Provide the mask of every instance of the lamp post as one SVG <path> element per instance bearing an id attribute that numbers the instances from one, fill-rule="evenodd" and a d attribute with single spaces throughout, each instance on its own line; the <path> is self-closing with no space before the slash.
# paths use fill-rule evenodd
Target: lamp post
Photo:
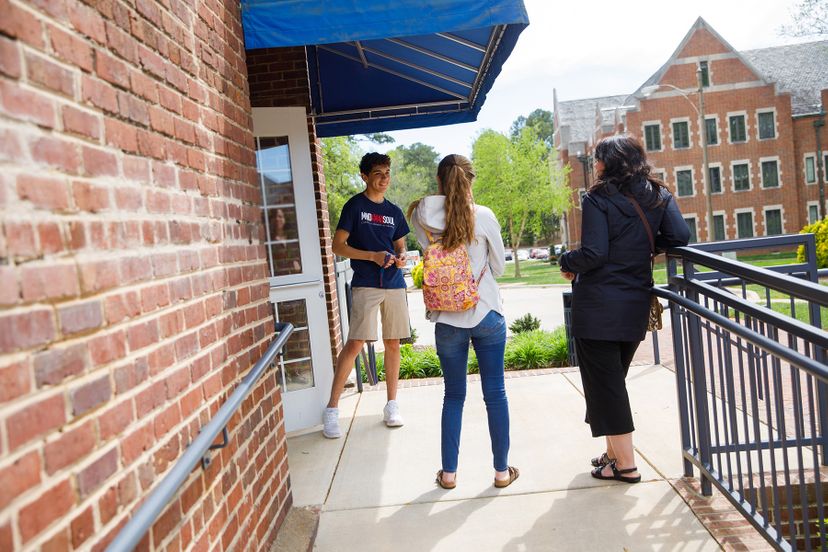
<path id="1" fill-rule="evenodd" d="M 697 70 L 697 77 L 698 85 L 697 92 L 699 97 L 698 108 L 683 90 L 675 86 L 668 84 L 654 85 L 642 88 L 645 97 L 651 94 L 661 87 L 668 87 L 678 92 L 693 108 L 697 114 L 700 134 L 702 153 L 702 182 L 706 197 L 707 241 L 714 241 L 714 229 L 712 205 L 712 190 L 709 175 L 708 152 L 708 140 L 706 123 L 705 118 L 703 73 L 700 66 Z"/>
<path id="2" fill-rule="evenodd" d="M 816 147 L 816 153 L 817 157 L 816 162 L 818 187 L 819 193 L 819 210 L 821 219 L 825 219 L 826 215 L 825 196 L 825 185 L 823 174 L 823 156 L 821 146 L 821 128 L 825 126 L 824 116 L 826 112 L 821 108 L 817 119 L 813 121 L 813 126 L 815 131 Z"/>

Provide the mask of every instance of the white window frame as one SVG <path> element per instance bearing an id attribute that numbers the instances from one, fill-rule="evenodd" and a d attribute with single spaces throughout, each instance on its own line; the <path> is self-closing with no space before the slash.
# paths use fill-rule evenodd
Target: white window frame
<path id="1" fill-rule="evenodd" d="M 708 148 L 713 147 L 719 147 L 721 144 L 721 125 L 718 114 L 705 114 L 705 121 L 709 119 L 714 119 L 716 122 L 716 140 L 717 140 L 715 144 L 708 144 Z M 700 135 L 700 143 L 702 138 Z"/>
<path id="2" fill-rule="evenodd" d="M 676 198 L 689 198 L 696 197 L 696 182 L 694 166 L 692 164 L 687 166 L 680 166 L 674 167 L 674 171 L 675 193 Z M 688 195 L 680 195 L 679 192 L 677 174 L 681 171 L 688 171 L 688 169 L 691 173 L 691 178 L 692 194 Z"/>
<path id="3" fill-rule="evenodd" d="M 769 108 L 762 108 L 756 110 L 755 118 L 756 126 L 757 140 L 762 141 L 766 141 L 778 139 L 779 133 L 777 112 L 775 107 L 771 107 Z M 774 131 L 774 136 L 770 138 L 761 138 L 759 134 L 760 133 L 759 116 L 763 113 L 773 113 Z"/>
<path id="4" fill-rule="evenodd" d="M 665 146 L 664 133 L 662 127 L 662 122 L 659 120 L 651 120 L 642 122 L 642 136 L 643 138 L 645 151 L 649 153 L 660 152 L 664 152 Z M 659 130 L 660 144 L 660 149 L 655 150 L 651 150 L 647 149 L 646 138 L 646 126 L 658 126 Z"/>
<path id="5" fill-rule="evenodd" d="M 739 234 L 738 215 L 744 213 L 750 213 L 751 217 L 752 227 L 752 237 L 757 237 L 756 226 L 756 220 L 755 211 L 753 207 L 743 208 L 734 209 L 734 221 L 735 239 L 743 239 Z"/>
<path id="6" fill-rule="evenodd" d="M 723 240 L 728 240 L 728 228 L 727 211 L 721 210 L 718 211 L 713 211 L 713 219 L 714 225 L 712 226 L 714 234 L 710 239 L 715 239 L 715 219 L 718 215 L 723 217 L 723 225 L 724 233 Z"/>
<path id="7" fill-rule="evenodd" d="M 731 161 L 730 165 L 731 175 L 730 182 L 731 180 L 731 191 L 734 193 L 743 193 L 752 191 L 754 187 L 753 185 L 754 179 L 752 173 L 752 164 L 750 159 L 743 159 L 741 160 L 735 160 Z M 745 164 L 748 166 L 748 173 L 749 185 L 748 189 L 742 190 L 735 190 L 735 174 L 734 167 L 737 165 L 742 165 Z"/>
<path id="8" fill-rule="evenodd" d="M 781 165 L 779 158 L 779 156 L 770 156 L 766 157 L 760 157 L 758 167 L 759 165 L 759 176 L 761 184 L 760 185 L 762 189 L 778 189 L 782 188 L 783 184 Z M 762 163 L 774 161 L 776 163 L 777 173 L 778 186 L 774 187 L 766 187 L 764 181 L 764 174 L 762 170 Z"/>
<path id="9" fill-rule="evenodd" d="M 719 168 L 720 176 L 720 192 L 714 192 L 711 194 L 715 196 L 719 195 L 723 195 L 726 187 L 726 182 L 724 172 L 724 168 L 721 162 L 713 162 L 708 164 L 708 169 L 715 168 Z M 705 188 L 704 192 L 706 195 L 707 191 Z M 707 177 L 709 180 L 709 173 Z"/>
<path id="10" fill-rule="evenodd" d="M 693 139 L 693 135 L 690 117 L 670 118 L 670 130 L 671 146 L 674 151 L 685 151 L 693 148 L 694 144 Z M 682 122 L 687 124 L 688 134 L 688 146 L 679 148 L 675 147 L 675 142 L 674 123 L 682 123 Z"/>
<path id="11" fill-rule="evenodd" d="M 813 152 L 803 154 L 803 180 L 807 186 L 814 185 L 818 183 L 817 166 L 816 162 L 817 160 L 816 154 L 817 153 Z M 807 175 L 807 161 L 810 159 L 813 163 L 813 168 L 814 176 L 813 181 L 808 182 Z"/>
<path id="12" fill-rule="evenodd" d="M 662 168 L 657 168 L 653 167 L 651 170 L 651 174 L 655 176 L 657 176 L 661 175 L 664 183 L 667 184 L 667 170 Z"/>
<path id="13" fill-rule="evenodd" d="M 699 218 L 696 212 L 691 213 L 682 213 L 682 217 L 685 222 L 689 219 L 691 219 L 694 221 L 696 230 L 696 241 L 691 243 L 700 243 L 699 228 Z M 689 197 L 688 195 L 684 197 Z"/>
<path id="14" fill-rule="evenodd" d="M 811 224 L 820 220 L 819 217 L 820 212 L 819 211 L 819 201 L 818 200 L 814 201 L 808 201 L 806 204 L 806 210 L 805 215 L 807 224 Z M 810 217 L 810 207 L 815 207 L 817 211 L 816 218 L 812 223 Z"/>
<path id="15" fill-rule="evenodd" d="M 767 212 L 770 211 L 779 210 L 780 214 L 781 234 L 777 235 L 785 234 L 785 217 L 784 208 L 782 204 L 775 205 L 766 205 L 762 207 L 763 215 L 763 220 L 765 232 L 764 236 L 769 236 L 768 232 L 767 223 Z"/>
<path id="16" fill-rule="evenodd" d="M 731 144 L 745 144 L 750 142 L 750 136 L 749 119 L 747 115 L 747 111 L 737 111 L 733 112 L 728 112 L 726 116 L 727 125 L 728 143 Z M 745 134 L 746 140 L 743 142 L 733 142 L 730 127 L 730 117 L 742 116 L 744 118 L 745 126 Z"/>

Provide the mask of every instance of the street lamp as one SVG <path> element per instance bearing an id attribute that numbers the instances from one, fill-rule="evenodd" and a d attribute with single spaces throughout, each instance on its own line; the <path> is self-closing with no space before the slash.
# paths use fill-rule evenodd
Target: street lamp
<path id="1" fill-rule="evenodd" d="M 824 119 L 825 113 L 824 109 L 820 109 L 817 119 L 813 121 L 813 125 L 815 133 L 817 156 L 816 162 L 819 197 L 819 210 L 821 219 L 825 219 L 826 215 L 825 198 L 825 190 L 823 172 L 823 157 L 821 143 L 821 128 L 826 125 Z"/>
<path id="2" fill-rule="evenodd" d="M 668 84 L 660 84 L 643 87 L 642 92 L 646 98 L 661 87 L 668 87 L 678 92 L 681 96 L 685 98 L 697 114 L 702 144 L 702 178 L 703 188 L 706 192 L 707 241 L 714 241 L 714 230 L 712 206 L 712 191 L 709 177 L 708 154 L 708 141 L 706 121 L 705 120 L 703 84 L 703 73 L 700 65 L 697 72 L 699 102 L 697 107 L 685 92 L 681 89 L 675 86 Z"/>

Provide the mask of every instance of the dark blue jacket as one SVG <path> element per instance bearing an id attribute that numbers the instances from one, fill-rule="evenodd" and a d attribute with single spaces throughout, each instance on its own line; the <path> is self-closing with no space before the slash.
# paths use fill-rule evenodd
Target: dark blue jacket
<path id="1" fill-rule="evenodd" d="M 612 341 L 642 341 L 646 333 L 652 282 L 649 239 L 644 226 L 633 205 L 612 185 L 607 185 L 604 189 L 586 194 L 582 202 L 582 235 L 581 248 L 563 254 L 559 261 L 562 270 L 578 274 L 573 285 L 572 311 L 572 329 L 574 337 Z M 630 185 L 629 190 L 642 207 L 654 235 L 657 249 L 686 245 L 691 234 L 671 194 L 665 188 L 661 193 L 661 206 L 647 207 L 649 183 L 642 179 Z"/>

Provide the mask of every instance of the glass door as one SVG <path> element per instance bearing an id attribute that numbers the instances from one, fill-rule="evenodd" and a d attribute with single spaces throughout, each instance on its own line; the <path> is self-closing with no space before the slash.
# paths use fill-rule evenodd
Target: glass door
<path id="1" fill-rule="evenodd" d="M 253 108 L 253 119 L 257 170 L 261 189 L 271 297 L 274 321 L 293 323 L 295 329 L 276 365 L 282 392 L 286 431 L 294 431 L 318 425 L 328 399 L 333 374 L 326 300 L 323 279 L 319 224 L 317 213 L 305 108 Z"/>

